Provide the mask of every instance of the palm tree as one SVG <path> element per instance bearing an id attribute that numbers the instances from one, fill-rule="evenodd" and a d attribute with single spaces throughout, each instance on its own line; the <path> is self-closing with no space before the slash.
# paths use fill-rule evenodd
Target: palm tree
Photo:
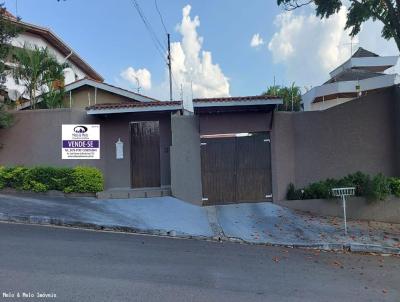
<path id="1" fill-rule="evenodd" d="M 297 86 L 296 87 L 294 81 L 290 87 L 282 87 L 277 85 L 271 86 L 267 89 L 268 90 L 262 94 L 267 95 L 280 96 L 283 100 L 283 104 L 278 106 L 278 110 L 283 111 L 300 111 L 301 107 L 301 91 L 300 87 Z"/>
<path id="2" fill-rule="evenodd" d="M 31 107 L 35 110 L 38 97 L 44 93 L 48 93 L 52 91 L 55 82 L 63 82 L 64 80 L 63 69 L 67 67 L 67 65 L 58 63 L 55 57 L 50 54 L 47 47 L 45 48 L 41 48 L 34 46 L 33 48 L 25 44 L 23 48 L 16 48 L 13 53 L 13 57 L 15 65 L 13 71 L 13 75 L 18 84 L 25 86 L 25 90 L 30 100 Z"/>

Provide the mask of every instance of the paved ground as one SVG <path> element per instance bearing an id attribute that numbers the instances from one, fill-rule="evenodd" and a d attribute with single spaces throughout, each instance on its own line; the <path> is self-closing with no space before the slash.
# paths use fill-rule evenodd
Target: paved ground
<path id="1" fill-rule="evenodd" d="M 25 196 L 5 195 L 0 193 L 0 220 L 6 220 L 10 217 L 25 217 L 34 222 L 43 221 L 43 217 L 54 219 L 63 224 L 73 224 L 77 222 L 97 225 L 114 228 L 129 227 L 140 232 L 159 234 L 172 234 L 178 236 L 214 237 L 219 236 L 231 238 L 238 238 L 248 242 L 287 245 L 302 245 L 306 246 L 319 245 L 324 246 L 343 245 L 347 246 L 366 245 L 373 250 L 382 246 L 391 248 L 400 253 L 400 225 L 354 221 L 349 222 L 349 236 L 343 236 L 343 221 L 339 218 L 318 217 L 294 211 L 272 203 L 265 203 L 230 205 L 210 207 L 198 207 L 171 197 L 123 200 L 100 200 L 92 198 L 77 198 Z"/>
<path id="2" fill-rule="evenodd" d="M 39 226 L 20 225 L 0 223 L 0 294 L 23 292 L 56 294 L 58 298 L 45 301 L 209 301 L 345 301 L 400 301 L 400 258 L 336 253 L 241 244 L 165 238 L 117 233 L 106 233 Z M 0 297 L 0 301 L 40 301 L 37 299 L 9 299 Z"/>

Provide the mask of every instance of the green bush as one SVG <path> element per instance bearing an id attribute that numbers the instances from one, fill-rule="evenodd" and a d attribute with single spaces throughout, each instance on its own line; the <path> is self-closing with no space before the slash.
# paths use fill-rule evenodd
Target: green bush
<path id="1" fill-rule="evenodd" d="M 395 195 L 396 197 L 400 197 L 400 179 L 398 178 L 392 177 L 388 179 L 389 183 L 389 187 L 390 187 L 391 194 Z"/>
<path id="2" fill-rule="evenodd" d="M 383 174 L 379 173 L 374 177 L 370 183 L 370 184 L 367 189 L 366 195 L 369 199 L 376 200 L 385 200 L 387 196 L 391 193 L 390 188 L 390 184 L 387 177 L 386 178 Z"/>
<path id="3" fill-rule="evenodd" d="M 357 173 L 350 174 L 340 179 L 334 179 L 330 178 L 325 180 L 309 184 L 307 187 L 300 189 L 296 189 L 294 185 L 291 183 L 288 188 L 287 195 L 287 200 L 302 199 L 325 199 L 332 198 L 332 188 L 339 187 L 355 187 L 355 196 L 364 196 L 371 200 L 384 200 L 390 193 L 400 198 L 400 178 L 387 178 L 382 173 L 378 174 L 372 178 L 368 175 L 361 172 L 355 172 Z"/>
<path id="4" fill-rule="evenodd" d="M 286 195 L 287 200 L 298 200 L 303 199 L 303 194 L 301 190 L 296 190 L 294 184 L 292 183 L 290 183 L 288 187 L 287 196 Z"/>
<path id="5" fill-rule="evenodd" d="M 67 192 L 79 192 L 83 193 L 90 192 L 97 192 L 103 190 L 103 177 L 101 171 L 95 168 L 89 167 L 64 168 L 48 167 L 37 167 L 29 168 L 17 166 L 18 167 L 0 167 L 0 189 L 7 187 L 19 190 L 24 190 L 38 192 L 45 192 L 49 190 L 57 190 Z"/>
<path id="6" fill-rule="evenodd" d="M 72 184 L 69 186 L 64 188 L 64 192 L 91 192 L 95 193 L 103 190 L 103 176 L 100 170 L 96 168 L 90 167 L 81 167 L 77 166 L 73 170 Z"/>

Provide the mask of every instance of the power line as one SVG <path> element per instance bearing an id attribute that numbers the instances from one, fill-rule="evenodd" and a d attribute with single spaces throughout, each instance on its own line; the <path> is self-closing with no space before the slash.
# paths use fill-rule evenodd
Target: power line
<path id="1" fill-rule="evenodd" d="M 168 34 L 168 32 L 165 25 L 164 20 L 160 11 L 158 7 L 158 5 L 157 0 L 154 0 L 155 6 L 158 13 L 163 27 L 166 34 Z"/>
<path id="2" fill-rule="evenodd" d="M 151 38 L 157 50 L 162 57 L 165 62 L 166 64 L 167 62 L 165 56 L 166 50 L 165 46 L 161 43 L 158 37 L 143 12 L 140 6 L 136 0 L 133 0 L 133 4 L 141 19 L 150 35 Z"/>

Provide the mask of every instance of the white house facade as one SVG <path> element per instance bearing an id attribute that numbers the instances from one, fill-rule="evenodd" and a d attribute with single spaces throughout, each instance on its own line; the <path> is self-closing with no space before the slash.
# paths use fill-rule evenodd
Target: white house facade
<path id="1" fill-rule="evenodd" d="M 18 47 L 22 48 L 25 45 L 32 48 L 36 47 L 48 49 L 50 54 L 54 56 L 59 63 L 67 63 L 69 67 L 64 70 L 65 84 L 66 85 L 81 79 L 86 78 L 92 79 L 96 81 L 103 82 L 102 76 L 98 73 L 87 63 L 70 47 L 50 29 L 24 22 L 17 20 L 14 16 L 7 12 L 7 16 L 9 20 L 22 28 L 22 32 L 16 37 L 12 39 L 11 43 L 14 47 Z M 17 84 L 12 75 L 6 75 L 5 88 L 10 98 L 14 99 L 17 95 L 24 96 L 25 90 L 24 86 Z M 8 65 L 12 65 L 14 63 L 9 62 Z"/>
<path id="2" fill-rule="evenodd" d="M 352 57 L 330 73 L 330 79 L 322 85 L 313 88 L 305 93 L 302 97 L 302 104 L 305 111 L 325 110 L 329 108 L 346 102 L 372 91 L 395 85 L 400 84 L 400 76 L 397 74 L 388 74 L 383 72 L 396 65 L 398 60 L 399 56 L 386 56 L 382 57 L 360 47 L 352 56 Z"/>

